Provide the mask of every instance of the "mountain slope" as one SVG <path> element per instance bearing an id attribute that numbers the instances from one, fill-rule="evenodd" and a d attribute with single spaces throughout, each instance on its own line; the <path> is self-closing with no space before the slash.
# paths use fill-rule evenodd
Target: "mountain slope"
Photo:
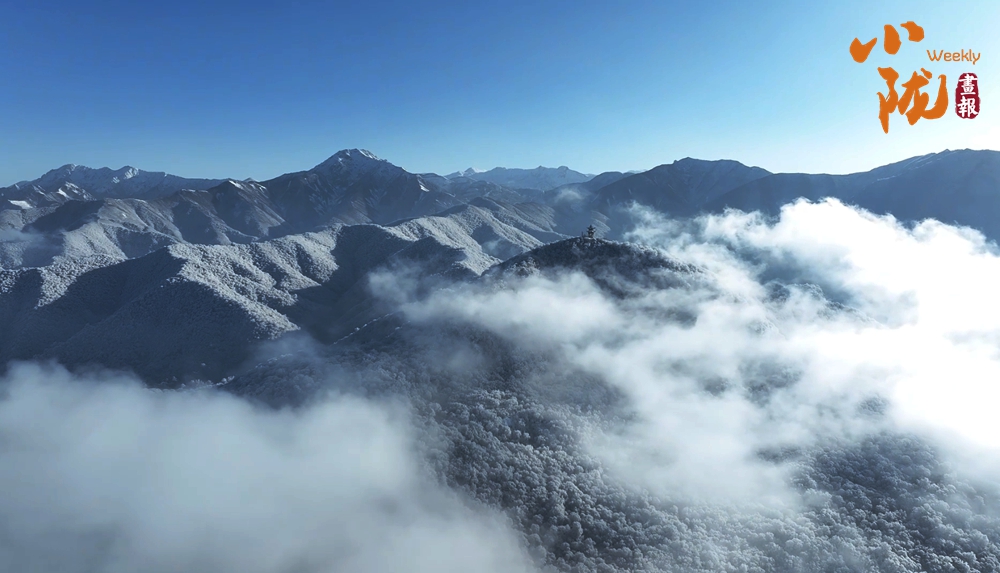
<path id="1" fill-rule="evenodd" d="M 504 204 L 484 199 L 439 215 L 409 219 L 390 227 L 335 225 L 319 232 L 292 235 L 265 241 L 240 233 L 217 215 L 221 193 L 185 192 L 155 201 L 109 199 L 66 203 L 26 224 L 20 232 L 24 240 L 0 242 L 8 262 L 39 263 L 36 268 L 0 268 L 0 329 L 18 334 L 0 341 L 0 363 L 15 359 L 54 357 L 68 365 L 95 363 L 114 368 L 134 367 L 143 378 L 160 384 L 172 378 L 209 377 L 217 379 L 239 365 L 257 343 L 303 329 L 319 340 L 334 340 L 378 315 L 367 288 L 367 275 L 379 267 L 413 267 L 419 274 L 474 277 L 501 260 L 540 246 L 545 241 L 563 238 L 550 229 L 545 208 Z M 197 225 L 196 213 L 217 228 L 210 233 L 211 244 L 196 244 L 188 225 Z M 263 188 L 251 184 L 229 182 L 230 193 L 249 201 Z M 243 227 L 236 213 L 224 209 L 232 226 Z M 17 209 L 7 216 L 31 214 Z M 261 206 L 261 213 L 281 220 Z M 249 220 L 261 221 L 259 212 Z"/>
<path id="2" fill-rule="evenodd" d="M 7 233 L 0 243 L 0 269 L 48 265 L 58 258 L 81 262 L 94 256 L 118 260 L 142 256 L 164 246 L 176 243 L 215 244 L 249 243 L 267 236 L 270 229 L 284 222 L 272 209 L 258 186 L 250 183 L 228 181 L 209 191 L 183 191 L 154 200 L 108 198 L 85 201 L 68 201 L 48 207 L 0 211 L 0 233 Z"/>
<path id="3" fill-rule="evenodd" d="M 367 316 L 337 303 L 346 294 L 363 287 L 368 273 L 376 268 L 413 259 L 429 274 L 454 271 L 474 275 L 460 250 L 429 238 L 424 240 L 408 239 L 405 233 L 364 224 L 247 245 L 173 245 L 138 258 L 88 269 L 68 261 L 39 268 L 0 271 L 0 323 L 6 332 L 17 332 L 17 336 L 0 338 L 0 361 L 50 357 L 70 366 L 94 363 L 111 368 L 131 368 L 152 384 L 164 384 L 173 379 L 201 377 L 218 379 L 245 360 L 258 341 L 273 339 L 301 328 L 311 329 L 317 337 L 340 336 L 354 324 L 344 318 Z"/>

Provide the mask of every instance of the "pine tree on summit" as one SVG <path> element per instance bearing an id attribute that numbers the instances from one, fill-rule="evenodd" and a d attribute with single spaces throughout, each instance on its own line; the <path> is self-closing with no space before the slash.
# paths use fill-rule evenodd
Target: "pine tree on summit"
<path id="1" fill-rule="evenodd" d="M 590 239 L 594 239 L 596 230 L 594 226 L 590 225 L 587 229 L 586 234 L 586 238 Z"/>

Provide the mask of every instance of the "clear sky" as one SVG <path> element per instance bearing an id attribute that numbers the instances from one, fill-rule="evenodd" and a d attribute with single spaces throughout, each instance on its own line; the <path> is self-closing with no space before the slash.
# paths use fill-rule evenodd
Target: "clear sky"
<path id="1" fill-rule="evenodd" d="M 530 2 L 232 1 L 36 1 L 4 3 L 0 10 L 0 186 L 34 177 L 65 163 L 168 171 L 184 176 L 265 178 L 311 167 L 341 148 L 362 147 L 413 172 L 449 172 L 465 168 L 567 166 L 586 172 L 644 169 L 687 156 L 708 159 L 730 158 L 774 171 L 851 172 L 946 148 L 1000 148 L 1000 1 L 713 2 L 536 0 Z M 875 67 L 891 65 L 905 78 L 921 67 L 947 75 L 952 99 L 956 75 L 970 70 L 979 74 L 983 111 L 976 120 L 959 120 L 951 108 L 943 118 L 911 125 L 895 114 L 887 136 L 879 127 L 877 92 L 886 88 Z M 882 26 L 912 20 L 925 27 L 926 40 L 904 44 L 895 57 L 882 52 Z M 982 54 L 976 65 L 927 61 L 926 49 L 969 50 Z M 847 49 L 853 37 L 880 39 L 867 63 L 855 64 Z"/>

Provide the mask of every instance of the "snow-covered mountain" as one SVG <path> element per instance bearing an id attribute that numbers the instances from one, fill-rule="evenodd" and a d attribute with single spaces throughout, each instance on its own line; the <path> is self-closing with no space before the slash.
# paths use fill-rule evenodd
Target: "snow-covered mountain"
<path id="1" fill-rule="evenodd" d="M 184 190 L 156 198 L 140 197 L 117 198 L 95 197 L 83 191 L 72 195 L 60 190 L 61 201 L 22 203 L 0 208 L 0 231 L 6 234 L 0 245 L 0 267 L 45 266 L 61 256 L 76 260 L 94 255 L 117 261 L 141 256 L 163 246 L 180 243 L 219 245 L 247 243 L 310 231 L 337 224 L 391 223 L 470 205 L 481 198 L 501 211 L 524 200 L 521 194 L 496 184 L 475 180 L 455 181 L 431 174 L 414 175 L 363 150 L 344 150 L 308 171 L 293 173 L 263 182 L 225 180 L 205 190 Z M 510 254 L 505 241 L 496 236 L 490 244 Z M 530 221 L 511 221 L 516 226 L 527 228 L 536 225 Z M 509 213 L 530 212 L 538 207 L 525 206 Z M 549 238 L 562 236 L 549 229 Z"/>
<path id="2" fill-rule="evenodd" d="M 681 570 L 686 571 L 913 571 L 962 569 L 985 572 L 1000 564 L 1000 546 L 988 540 L 998 530 L 996 488 L 965 474 L 947 472 L 944 454 L 918 437 L 878 429 L 861 439 L 842 439 L 757 451 L 725 468 L 712 481 L 702 472 L 689 473 L 684 463 L 716 455 L 701 441 L 720 437 L 737 401 L 762 416 L 788 416 L 779 404 L 804 384 L 803 373 L 777 365 L 749 364 L 731 379 L 707 379 L 681 385 L 705 366 L 696 360 L 675 364 L 671 352 L 650 352 L 641 330 L 653 322 L 664 348 L 698 347 L 699 325 L 720 318 L 691 311 L 714 312 L 720 303 L 745 315 L 751 339 L 763 344 L 777 327 L 748 312 L 752 302 L 717 289 L 712 273 L 666 256 L 659 250 L 595 239 L 574 238 L 546 245 L 504 262 L 464 285 L 438 285 L 445 293 L 415 310 L 405 308 L 367 322 L 319 357 L 312 351 L 285 353 L 239 375 L 221 387 L 230 393 L 276 407 L 307 408 L 328 393 L 359 393 L 375 400 L 406 395 L 434 447 L 427 459 L 443 482 L 489 507 L 501 509 L 541 564 L 557 571 Z M 780 481 L 785 470 L 794 475 L 786 495 L 798 503 L 773 507 L 757 497 L 718 503 L 684 496 L 678 483 L 734 485 L 764 476 Z M 659 443 L 682 444 L 657 450 L 642 435 L 657 418 L 643 415 L 642 398 L 665 419 L 683 418 L 686 424 L 654 434 Z M 660 375 L 637 397 L 608 382 L 617 376 L 638 381 L 646 360 L 661 365 Z M 829 403 L 818 405 L 877 428 L 886 417 L 877 399 L 858 412 Z M 627 480 L 648 464 L 662 469 L 640 487 Z M 794 290 L 782 286 L 766 305 L 796 304 Z M 676 390 L 667 400 L 657 401 L 654 388 L 667 383 Z M 832 320 L 855 320 L 839 306 L 827 304 Z M 596 317 L 560 313 L 587 304 Z M 573 303 L 565 309 L 546 309 L 542 301 Z M 674 411 L 706 405 L 686 419 Z M 711 338 L 708 345 L 729 348 L 725 338 Z M 625 355 L 622 364 L 607 364 L 618 351 Z M 697 417 L 709 416 L 707 438 Z M 545 299 L 559 291 L 565 299 Z M 489 303 L 504 307 L 492 313 Z"/>
<path id="3" fill-rule="evenodd" d="M 420 176 L 411 174 L 365 150 L 350 149 L 341 151 L 308 171 L 286 174 L 262 183 L 278 212 L 296 229 L 308 228 L 319 225 L 335 223 L 355 224 L 368 222 L 387 223 L 403 218 L 433 213 L 457 204 L 457 200 L 451 195 L 425 183 Z"/>
<path id="4" fill-rule="evenodd" d="M 727 207 L 774 212 L 782 205 L 800 197 L 816 200 L 828 196 L 912 221 L 930 217 L 975 227 L 993 238 L 1000 238 L 1000 228 L 992 215 L 1000 206 L 995 189 L 1000 170 L 997 152 L 951 151 L 911 159 L 863 173 L 842 175 L 774 174 L 733 161 L 705 161 L 687 158 L 637 174 L 610 172 L 592 177 L 561 169 L 469 171 L 444 177 L 434 174 L 412 174 L 364 150 L 343 150 L 309 170 L 286 174 L 264 182 L 189 180 L 127 168 L 116 171 L 67 166 L 50 172 L 36 181 L 7 188 L 0 195 L 0 230 L 10 233 L 49 234 L 65 231 L 80 234 L 84 214 L 92 221 L 154 236 L 146 240 L 152 247 L 175 241 L 215 244 L 241 243 L 308 231 L 334 224 L 391 223 L 410 218 L 427 216 L 483 198 L 502 204 L 552 208 L 551 230 L 565 236 L 575 235 L 592 223 L 604 234 L 618 235 L 634 224 L 625 208 L 635 203 L 671 216 L 687 217 L 706 212 L 721 212 Z M 3 244 L 0 263 L 11 267 L 16 259 L 43 260 L 17 253 L 64 240 L 60 238 L 23 245 Z M 100 203 L 135 211 L 135 217 L 112 214 L 109 219 Z M 90 239 L 79 244 L 100 245 L 104 240 Z"/>
<path id="5" fill-rule="evenodd" d="M 438 215 L 410 219 L 392 226 L 336 224 L 320 232 L 291 235 L 265 242 L 241 233 L 208 208 L 199 212 L 211 226 L 207 237 L 185 228 L 199 221 L 191 212 L 206 198 L 186 191 L 182 201 L 107 200 L 84 203 L 69 203 L 27 225 L 18 240 L 0 242 L 8 270 L 0 269 L 0 323 L 19 333 L 0 341 L 0 361 L 51 356 L 71 365 L 95 361 L 110 367 L 133 368 L 159 385 L 169 380 L 220 375 L 239 365 L 258 342 L 305 328 L 316 338 L 341 337 L 353 324 L 351 317 L 372 318 L 358 310 L 363 293 L 363 282 L 369 269 L 414 260 L 426 274 L 477 275 L 503 259 L 564 237 L 551 230 L 551 213 L 479 199 Z M 346 295 L 351 304 L 336 302 Z M 246 226 L 229 218 L 234 227 Z M 45 235 L 52 228 L 63 231 Z"/>
<path id="6" fill-rule="evenodd" d="M 445 177 L 450 178 L 463 178 L 461 177 L 470 178 L 477 174 L 483 173 L 483 170 L 476 169 L 471 167 L 462 171 L 458 171 L 445 175 Z"/>
<path id="7" fill-rule="evenodd" d="M 346 329 L 354 324 L 344 322 L 344 310 L 338 311 L 337 300 L 363 278 L 365 270 L 427 249 L 432 245 L 451 261 L 455 249 L 430 241 L 420 242 L 401 233 L 374 226 L 336 227 L 322 233 L 299 235 L 251 245 L 218 246 L 176 244 L 141 257 L 88 269 L 65 260 L 42 268 L 0 272 L 0 319 L 19 334 L 0 341 L 0 361 L 51 356 L 66 364 L 102 363 L 107 367 L 132 369 L 155 385 L 170 385 L 171 380 L 220 377 L 245 361 L 255 344 L 302 328 L 301 323 L 320 326 L 316 308 L 333 321 L 323 325 L 327 330 Z"/>
<path id="8" fill-rule="evenodd" d="M 563 185 L 586 182 L 594 177 L 572 170 L 565 166 L 554 168 L 540 166 L 533 169 L 522 169 L 498 167 L 487 171 L 480 171 L 470 168 L 464 171 L 450 174 L 446 177 L 453 179 L 465 178 L 495 183 L 513 189 L 526 189 L 544 191 Z"/>
<path id="9" fill-rule="evenodd" d="M 740 186 L 771 174 L 760 167 L 749 167 L 735 161 L 709 161 L 686 158 L 668 164 L 659 166 L 645 172 L 624 177 L 599 189 L 593 201 L 594 208 L 607 209 L 633 201 L 671 215 L 688 216 L 699 212 L 704 205 Z"/>
<path id="10" fill-rule="evenodd" d="M 210 179 L 189 179 L 161 172 L 148 172 L 128 166 L 115 170 L 106 167 L 97 169 L 73 164 L 68 164 L 59 168 L 51 170 L 35 180 L 22 182 L 0 189 L 0 198 L 22 208 L 58 203 L 68 200 L 82 200 L 107 197 L 120 198 L 143 198 L 152 199 L 172 194 L 184 189 L 200 190 L 214 186 L 221 181 Z"/>
<path id="11" fill-rule="evenodd" d="M 732 161 L 679 160 L 633 176 L 611 171 L 582 182 L 564 185 L 543 192 L 519 191 L 495 183 L 462 177 L 448 178 L 432 174 L 412 174 L 364 150 L 341 150 L 311 170 L 284 175 L 265 182 L 226 180 L 203 190 L 183 190 L 157 197 L 156 187 L 138 186 L 135 197 L 109 197 L 128 191 L 120 182 L 181 181 L 177 178 L 127 169 L 117 172 L 80 168 L 53 170 L 32 184 L 17 188 L 25 193 L 0 205 L 0 268 L 45 267 L 65 260 L 86 269 L 139 257 L 173 244 L 222 245 L 249 244 L 345 224 L 381 224 L 416 234 L 431 233 L 442 243 L 463 248 L 474 245 L 488 261 L 504 260 L 544 243 L 579 234 L 592 223 L 600 236 L 618 236 L 634 224 L 627 206 L 638 204 L 672 217 L 723 211 L 727 206 L 776 213 L 780 206 L 800 197 L 816 200 L 828 196 L 911 221 L 930 217 L 971 226 L 996 239 L 1000 234 L 994 214 L 1000 211 L 1000 158 L 997 152 L 954 151 L 920 157 L 854 175 L 773 174 Z M 92 190 L 86 190 L 64 179 L 73 176 Z M 113 172 L 120 183 L 100 185 Z"/>
<path id="12" fill-rule="evenodd" d="M 511 537 L 510 545 L 488 545 L 490 554 L 511 551 L 524 567 L 454 569 L 497 571 L 777 571 L 891 572 L 1000 570 L 1000 491 L 991 453 L 934 424 L 973 417 L 978 434 L 993 418 L 975 384 L 990 384 L 997 367 L 992 291 L 993 254 L 959 232 L 930 236 L 840 205 L 798 205 L 778 226 L 728 213 L 707 232 L 696 215 L 736 205 L 775 213 L 791 199 L 833 196 L 912 219 L 931 215 L 973 224 L 996 237 L 1000 200 L 996 152 L 948 152 L 846 176 L 775 174 L 736 162 L 684 159 L 637 174 L 613 172 L 557 184 L 528 174 L 412 174 L 364 150 L 350 148 L 309 169 L 262 181 L 207 181 L 203 188 L 105 185 L 82 178 L 19 186 L 0 203 L 0 371 L 0 569 L 27 570 L 44 548 L 48 570 L 113 569 L 152 546 L 183 569 L 249 570 L 244 551 L 229 551 L 231 538 L 273 543 L 275 560 L 255 570 L 372 570 L 329 548 L 330 500 L 349 498 L 350 515 L 386 514 L 389 523 L 418 523 L 410 536 L 380 530 L 375 537 L 425 551 L 425 539 L 467 511 Z M 377 478 L 354 480 L 377 501 L 359 504 L 331 476 L 368 454 Z M 383 406 L 386 419 L 406 423 L 402 437 L 329 425 Z M 606 237 L 627 231 L 634 203 L 649 210 L 646 246 L 580 235 L 592 223 Z M 847 233 L 811 236 L 817 217 L 861 230 L 880 245 L 853 244 Z M 399 444 L 419 473 L 353 441 L 363 436 Z M 281 535 L 317 504 L 321 514 L 303 526 L 319 536 Z M 258 528 L 240 529 L 224 510 L 248 506 Z M 209 452 L 178 478 L 169 472 L 207 442 Z M 334 439 L 352 446 L 342 460 L 322 448 Z M 158 392 L 125 385 L 105 368 L 127 374 Z M 906 408 L 949 399 L 959 397 L 941 412 Z M 801 252 L 810 236 L 835 257 Z M 227 470 L 201 467 L 249 451 Z M 150 516 L 131 507 L 147 496 L 156 498 Z M 427 482 L 444 492 L 439 500 L 417 494 Z M 218 481 L 229 495 L 206 495 L 203 485 Z M 399 500 L 427 505 L 427 522 Z M 925 267 L 940 268 L 960 261 L 930 282 Z M 127 486 L 104 487 L 113 472 Z M 893 263 L 890 284 L 876 284 Z M 293 494 L 270 492 L 289 481 Z M 322 408 L 347 403 L 335 416 Z M 388 495 L 401 482 L 406 496 Z"/>
<path id="13" fill-rule="evenodd" d="M 994 240 L 1000 240 L 1000 158 L 1000 151 L 976 151 L 967 149 L 941 152 L 912 158 L 861 173 L 845 175 L 773 174 L 751 181 L 705 203 L 704 210 L 718 212 L 727 207 L 776 213 L 781 206 L 801 197 L 812 200 L 832 197 L 880 213 L 890 213 L 900 219 L 914 221 L 932 218 L 978 229 Z"/>

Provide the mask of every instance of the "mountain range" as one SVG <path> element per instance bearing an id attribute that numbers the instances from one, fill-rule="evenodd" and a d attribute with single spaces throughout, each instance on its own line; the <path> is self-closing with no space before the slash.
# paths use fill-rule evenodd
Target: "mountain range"
<path id="1" fill-rule="evenodd" d="M 497 167 L 487 171 L 478 171 L 471 168 L 445 176 L 451 180 L 469 179 L 494 183 L 512 189 L 525 189 L 539 191 L 543 191 L 563 185 L 584 183 L 590 180 L 595 176 L 578 172 L 563 166 L 556 168 L 548 168 L 541 166 L 534 169 L 517 169 Z"/>
<path id="2" fill-rule="evenodd" d="M 641 173 L 608 172 L 591 177 L 567 169 L 497 170 L 449 175 L 412 174 L 364 150 L 342 150 L 315 167 L 265 181 L 190 179 L 126 168 L 115 170 L 66 165 L 37 179 L 0 190 L 0 326 L 15 335 L 0 338 L 0 362 L 51 356 L 71 365 L 89 362 L 137 370 L 153 384 L 196 378 L 220 378 L 237 370 L 257 343 L 302 330 L 324 340 L 334 339 L 373 318 L 363 292 L 369 271 L 415 258 L 436 262 L 418 266 L 421 273 L 478 276 L 491 267 L 548 244 L 579 235 L 590 224 L 609 239 L 619 237 L 631 227 L 635 204 L 680 219 L 733 208 L 774 213 L 798 197 L 816 201 L 828 196 L 906 221 L 933 218 L 976 228 L 995 241 L 1000 232 L 1000 153 L 989 151 L 949 151 L 915 158 L 853 175 L 775 174 L 734 161 L 679 160 Z"/>
<path id="3" fill-rule="evenodd" d="M 734 208 L 775 214 L 781 206 L 800 197 L 816 201 L 827 196 L 879 213 L 891 213 L 904 221 L 931 218 L 976 228 L 995 240 L 1000 234 L 1000 224 L 993 215 L 1000 206 L 996 190 L 1000 169 L 997 151 L 948 151 L 907 160 L 862 173 L 839 175 L 773 173 L 733 161 L 706 161 L 687 158 L 640 173 L 607 172 L 591 177 L 565 168 L 522 170 L 497 168 L 486 172 L 468 171 L 449 175 L 412 174 L 364 150 L 343 150 L 309 170 L 282 175 L 268 181 L 188 179 L 126 167 L 115 171 L 70 165 L 51 171 L 36 180 L 0 189 L 0 231 L 6 239 L 0 248 L 0 265 L 6 268 L 45 265 L 64 253 L 78 258 L 90 254 L 129 259 L 171 243 L 240 244 L 312 231 L 334 224 L 393 224 L 403 220 L 441 214 L 483 198 L 511 213 L 533 213 L 527 220 L 507 219 L 510 225 L 536 227 L 561 236 L 574 236 L 592 223 L 609 238 L 619 236 L 631 222 L 627 207 L 637 204 L 677 218 Z"/>
<path id="4" fill-rule="evenodd" d="M 741 255 L 727 245 L 705 263 L 668 256 L 668 249 L 619 241 L 649 212 L 680 221 L 736 209 L 776 216 L 792 202 L 830 198 L 910 223 L 929 218 L 972 227 L 994 242 L 1000 237 L 1000 152 L 963 150 L 925 155 L 851 175 L 773 173 L 734 161 L 683 159 L 639 173 L 607 172 L 591 176 L 564 167 L 414 174 L 361 149 L 346 149 L 310 169 L 267 179 L 189 179 L 127 167 L 117 170 L 69 165 L 0 190 L 0 366 L 10 374 L 25 361 L 53 362 L 80 376 L 108 370 L 127 372 L 158 394 L 226 395 L 250 402 L 263 411 L 306 411 L 332 396 L 351 395 L 381 403 L 405 402 L 419 437 L 421 466 L 472 506 L 498 510 L 541 571 L 994 571 L 1000 569 L 1000 495 L 990 481 L 955 471 L 928 439 L 891 425 L 891 406 L 874 379 L 834 388 L 829 367 L 818 377 L 795 358 L 817 330 L 837 337 L 872 329 L 889 338 L 897 331 L 841 299 L 837 288 L 748 275 L 752 290 L 729 278 L 759 263 L 718 262 Z M 109 517 L 108 524 L 58 523 L 56 538 L 94 549 L 88 563 L 113 563 L 124 544 L 108 541 L 130 532 Z M 743 499 L 706 502 L 683 487 L 709 493 L 716 480 L 751 492 Z M 20 571 L 3 557 L 22 534 L 0 524 L 0 566 Z M 769 507 L 752 488 L 780 485 L 783 505 Z M 0 423 L 0 455 L 24 445 L 7 435 L 8 422 Z M 312 570 L 309 559 L 290 550 L 287 570 Z M 213 478 L 237 484 L 243 470 Z M 0 496 L 0 519 L 12 510 Z"/>

